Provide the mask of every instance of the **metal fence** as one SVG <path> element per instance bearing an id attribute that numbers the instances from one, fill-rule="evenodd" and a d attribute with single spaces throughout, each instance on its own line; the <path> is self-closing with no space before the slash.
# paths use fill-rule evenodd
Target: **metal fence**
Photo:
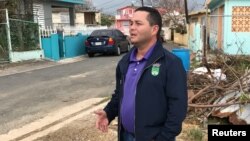
<path id="1" fill-rule="evenodd" d="M 52 27 L 47 27 L 45 28 L 41 28 L 40 30 L 40 34 L 42 38 L 46 38 L 51 36 L 53 34 L 57 34 L 57 29 L 56 29 Z"/>
<path id="2" fill-rule="evenodd" d="M 7 24 L 8 26 L 7 21 L 6 12 L 8 12 L 4 9 L 0 9 L 0 63 L 4 62 L 9 60 L 9 55 L 8 40 L 8 29 Z"/>
<path id="3" fill-rule="evenodd" d="M 55 34 L 60 33 L 58 34 L 63 34 L 63 36 L 75 36 L 80 33 L 83 35 L 89 35 L 93 32 L 92 31 L 100 29 L 106 29 L 109 27 L 105 26 L 101 26 L 89 27 L 85 26 L 77 27 L 59 27 L 55 28 L 55 27 L 48 26 L 44 28 L 41 28 L 40 30 L 40 34 L 42 38 L 50 37 L 52 35 L 50 34 Z"/>
<path id="4" fill-rule="evenodd" d="M 23 51 L 38 50 L 40 49 L 39 34 L 39 28 L 38 24 L 30 21 L 26 21 L 17 19 L 9 19 L 10 28 L 11 42 L 12 50 L 15 51 Z"/>
<path id="5" fill-rule="evenodd" d="M 67 36 L 73 36 L 79 34 L 77 33 L 81 33 L 83 35 L 89 35 L 93 32 L 92 31 L 100 29 L 106 29 L 109 27 L 105 26 L 95 26 L 91 27 L 85 26 L 81 26 L 77 27 L 79 26 L 74 27 L 70 26 L 65 26 L 67 27 L 59 28 L 59 31 L 63 31 L 64 35 Z"/>
<path id="6" fill-rule="evenodd" d="M 11 52 L 15 51 L 19 52 L 22 51 L 39 50 L 40 48 L 40 43 L 39 28 L 38 24 L 30 21 L 28 21 L 17 19 L 9 18 L 8 10 L 6 9 L 0 9 L 0 63 L 2 62 L 9 61 Z"/>

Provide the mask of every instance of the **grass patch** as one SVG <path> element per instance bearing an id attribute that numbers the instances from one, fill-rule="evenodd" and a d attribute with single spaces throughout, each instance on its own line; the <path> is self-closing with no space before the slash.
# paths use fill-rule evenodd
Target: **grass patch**
<path id="1" fill-rule="evenodd" d="M 191 128 L 187 133 L 187 137 L 192 141 L 203 141 L 203 133 L 201 129 L 197 128 Z"/>

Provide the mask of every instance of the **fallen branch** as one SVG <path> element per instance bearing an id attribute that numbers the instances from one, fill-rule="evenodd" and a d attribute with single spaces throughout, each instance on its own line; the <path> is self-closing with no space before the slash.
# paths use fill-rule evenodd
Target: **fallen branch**
<path id="1" fill-rule="evenodd" d="M 209 86 L 211 85 L 207 86 L 199 91 L 198 93 L 191 97 L 188 101 L 188 103 L 192 103 L 193 100 L 203 94 L 203 92 L 210 88 L 212 86 Z"/>
<path id="2" fill-rule="evenodd" d="M 223 107 L 239 104 L 243 104 L 250 103 L 250 101 L 246 101 L 248 102 L 244 101 L 244 102 L 240 102 L 230 103 L 216 104 L 211 105 L 213 104 L 204 105 L 206 104 L 188 104 L 189 107 L 202 108 L 208 108 L 219 107 Z"/>

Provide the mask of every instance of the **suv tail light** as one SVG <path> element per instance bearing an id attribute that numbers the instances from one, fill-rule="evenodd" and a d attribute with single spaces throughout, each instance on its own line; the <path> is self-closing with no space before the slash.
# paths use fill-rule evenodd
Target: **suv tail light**
<path id="1" fill-rule="evenodd" d="M 89 42 L 88 41 L 87 39 L 85 42 L 85 46 L 90 46 Z"/>
<path id="2" fill-rule="evenodd" d="M 109 38 L 108 43 L 108 45 L 114 45 L 115 43 L 115 41 L 111 38 Z"/>

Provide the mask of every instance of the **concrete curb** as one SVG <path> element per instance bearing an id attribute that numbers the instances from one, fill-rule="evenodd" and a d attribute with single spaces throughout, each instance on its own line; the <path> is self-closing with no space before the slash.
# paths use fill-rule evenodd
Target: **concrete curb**
<path id="1" fill-rule="evenodd" d="M 87 58 L 83 55 L 84 56 L 80 56 L 72 58 L 63 59 L 57 62 L 43 60 L 45 61 L 41 62 L 43 61 L 35 63 L 34 62 L 30 64 L 29 63 L 12 67 L 5 69 L 1 70 L 0 68 L 0 77 L 2 76 L 6 76 L 15 74 L 27 72 L 35 70 L 44 69 L 42 68 L 47 68 L 60 65 L 73 63 L 85 60 Z"/>
<path id="2" fill-rule="evenodd" d="M 0 140 L 3 141 L 19 140 L 20 141 L 30 141 L 46 135 L 59 129 L 75 120 L 92 113 L 97 109 L 101 109 L 107 104 L 108 98 L 93 98 L 75 104 L 61 109 L 52 113 L 50 113 L 45 117 L 43 118 L 28 124 L 20 128 L 12 130 L 5 134 L 0 135 Z"/>

